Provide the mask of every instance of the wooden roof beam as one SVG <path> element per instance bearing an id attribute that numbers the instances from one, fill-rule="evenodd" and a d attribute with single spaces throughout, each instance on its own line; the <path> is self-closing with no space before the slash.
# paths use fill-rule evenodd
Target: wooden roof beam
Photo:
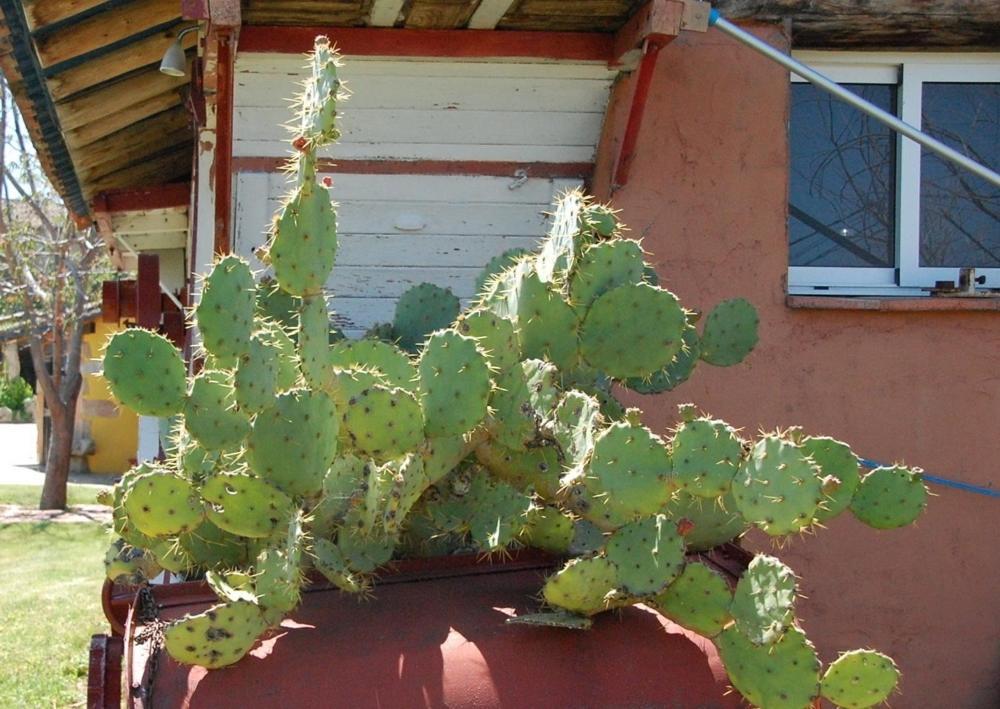
<path id="1" fill-rule="evenodd" d="M 84 191 L 90 198 L 103 191 L 121 188 L 127 185 L 155 185 L 190 177 L 192 157 L 188 152 L 179 152 L 175 151 L 158 159 L 150 160 L 105 176 L 92 183 L 84 185 Z"/>
<path id="2" fill-rule="evenodd" d="M 471 29 L 483 29 L 490 30 L 495 28 L 499 22 L 507 13 L 514 4 L 516 0 L 482 0 L 470 19 L 467 26 Z"/>
<path id="3" fill-rule="evenodd" d="M 38 38 L 35 43 L 41 67 L 47 68 L 130 37 L 146 29 L 178 19 L 180 15 L 180 9 L 174 0 L 139 0 L 102 12 Z"/>
<path id="4" fill-rule="evenodd" d="M 181 88 L 169 90 L 128 107 L 116 113 L 107 115 L 103 120 L 92 122 L 75 129 L 64 132 L 64 138 L 67 145 L 74 150 L 110 135 L 132 124 L 169 109 L 183 104 Z"/>
<path id="5" fill-rule="evenodd" d="M 377 27 L 390 27 L 394 26 L 398 19 L 406 0 L 374 0 L 370 14 L 369 21 L 369 25 Z"/>
<path id="6" fill-rule="evenodd" d="M 142 188 L 136 188 L 109 190 L 98 194 L 92 201 L 92 207 L 95 213 L 106 213 L 144 210 L 165 209 L 175 207 L 187 207 L 190 196 L 190 185 L 186 183 L 171 183 Z"/>
<path id="7" fill-rule="evenodd" d="M 119 153 L 135 148 L 161 136 L 171 134 L 186 129 L 190 131 L 191 117 L 185 108 L 179 105 L 174 108 L 132 124 L 108 136 L 77 150 L 74 155 L 74 167 L 79 171 L 85 171 L 107 162 Z"/>
<path id="8" fill-rule="evenodd" d="M 186 76 L 176 77 L 162 74 L 155 66 L 124 79 L 118 80 L 75 98 L 68 99 L 56 104 L 61 126 L 64 131 L 71 131 L 91 123 L 104 120 L 118 112 L 171 90 L 178 90 L 189 82 Z"/>
<path id="9" fill-rule="evenodd" d="M 647 43 L 664 46 L 675 38 L 681 30 L 685 6 L 684 0 L 650 0 L 634 14 L 615 36 L 612 65 L 630 69 L 636 66 L 643 54 Z"/>
<path id="10" fill-rule="evenodd" d="M 143 67 L 159 63 L 165 51 L 180 31 L 180 25 L 131 43 L 49 77 L 47 81 L 53 100 L 58 101 L 85 90 Z M 189 33 L 182 38 L 182 46 L 187 50 L 194 48 L 198 40 L 198 33 Z"/>
<path id="11" fill-rule="evenodd" d="M 29 29 L 33 32 L 55 23 L 68 19 L 106 3 L 109 0 L 27 0 L 24 4 L 24 10 Z"/>

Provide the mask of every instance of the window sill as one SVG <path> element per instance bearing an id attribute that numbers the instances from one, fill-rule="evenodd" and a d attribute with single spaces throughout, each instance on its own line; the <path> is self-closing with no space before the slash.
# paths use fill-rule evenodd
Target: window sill
<path id="1" fill-rule="evenodd" d="M 868 297 L 793 295 L 786 295 L 786 306 L 795 309 L 830 310 L 855 310 L 885 312 L 916 312 L 987 311 L 1000 312 L 1000 297 L 989 296 L 981 297 Z"/>

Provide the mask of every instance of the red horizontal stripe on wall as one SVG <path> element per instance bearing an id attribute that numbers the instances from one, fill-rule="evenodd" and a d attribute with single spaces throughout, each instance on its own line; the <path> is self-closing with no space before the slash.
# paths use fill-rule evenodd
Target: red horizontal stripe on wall
<path id="1" fill-rule="evenodd" d="M 321 171 L 345 174 L 377 174 L 460 175 L 513 176 L 517 170 L 524 170 L 529 177 L 589 179 L 593 171 L 593 163 L 557 163 L 541 162 L 529 163 L 510 161 L 432 160 L 407 160 L 321 159 L 318 166 Z M 283 169 L 287 159 L 271 157 L 233 157 L 233 167 L 234 171 L 257 172 L 277 172 Z"/>

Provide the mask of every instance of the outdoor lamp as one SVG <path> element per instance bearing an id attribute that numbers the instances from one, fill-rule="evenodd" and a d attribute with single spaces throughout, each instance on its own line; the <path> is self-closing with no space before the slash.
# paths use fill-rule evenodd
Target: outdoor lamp
<path id="1" fill-rule="evenodd" d="M 192 26 L 180 31 L 165 53 L 161 61 L 159 69 L 160 72 L 169 76 L 180 77 L 185 75 L 187 66 L 185 53 L 182 44 L 182 40 L 185 35 L 198 29 L 197 26 Z"/>

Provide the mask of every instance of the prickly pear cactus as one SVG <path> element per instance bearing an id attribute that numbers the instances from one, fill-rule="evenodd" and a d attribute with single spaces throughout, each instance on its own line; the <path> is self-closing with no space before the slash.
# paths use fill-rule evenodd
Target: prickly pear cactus
<path id="1" fill-rule="evenodd" d="M 514 621 L 584 630 L 603 611 L 642 602 L 716 642 L 735 689 L 762 707 L 804 707 L 822 696 L 843 707 L 869 706 L 887 699 L 899 675 L 891 660 L 871 651 L 848 651 L 824 673 L 794 611 L 797 578 L 778 558 L 759 555 L 731 586 L 705 553 L 755 528 L 778 539 L 813 530 L 848 509 L 863 522 L 884 530 L 913 522 L 927 503 L 920 471 L 898 465 L 861 475 L 857 458 L 845 443 L 791 429 L 752 437 L 688 404 L 682 407 L 676 429 L 653 432 L 614 398 L 621 387 L 646 395 L 680 386 L 700 364 L 733 366 L 750 354 L 759 337 L 757 312 L 744 299 L 726 300 L 701 319 L 661 283 L 635 240 L 626 239 L 615 211 L 573 190 L 556 203 L 551 228 L 536 252 L 508 251 L 489 262 L 478 280 L 478 293 L 464 313 L 452 293 L 425 283 L 403 295 L 392 323 L 379 325 L 362 341 L 334 341 L 324 291 L 337 251 L 336 212 L 316 172 L 317 151 L 337 138 L 337 102 L 343 98 L 336 56 L 325 38 L 317 38 L 293 142 L 292 189 L 277 215 L 262 262 L 273 271 L 261 278 L 238 256 L 222 257 L 206 278 L 196 314 L 206 366 L 186 384 L 182 359 L 165 338 L 136 328 L 115 335 L 105 348 L 105 374 L 117 399 L 144 415 L 177 417 L 176 434 L 164 460 L 130 470 L 113 492 L 115 540 L 106 558 L 108 577 L 134 582 L 165 570 L 208 581 L 220 605 L 169 624 L 165 648 L 176 660 L 215 669 L 238 661 L 296 605 L 308 580 L 322 577 L 344 592 L 366 595 L 386 562 L 408 555 L 505 553 L 514 547 L 537 547 L 565 561 L 541 588 L 541 608 Z"/>

